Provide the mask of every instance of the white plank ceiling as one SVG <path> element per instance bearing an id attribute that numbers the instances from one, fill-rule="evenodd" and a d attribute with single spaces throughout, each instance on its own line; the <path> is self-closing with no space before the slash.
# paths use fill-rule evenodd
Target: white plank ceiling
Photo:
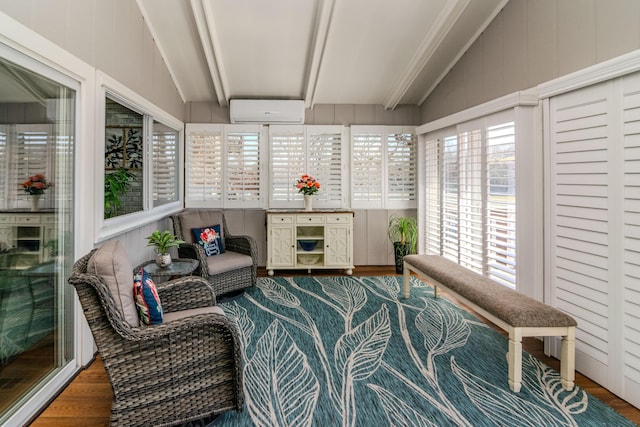
<path id="1" fill-rule="evenodd" d="M 214 101 L 225 107 L 231 98 L 274 99 L 303 99 L 308 109 L 317 104 L 382 104 L 386 108 L 394 108 L 399 104 L 421 104 L 441 79 L 509 0 L 136 0 L 184 101 Z"/>

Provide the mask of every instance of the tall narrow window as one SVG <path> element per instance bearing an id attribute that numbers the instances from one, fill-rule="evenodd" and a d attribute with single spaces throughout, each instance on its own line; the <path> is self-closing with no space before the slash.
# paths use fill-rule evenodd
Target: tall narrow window
<path id="1" fill-rule="evenodd" d="M 168 126 L 154 119 L 153 124 L 152 148 L 153 170 L 153 179 L 152 198 L 154 207 L 177 201 L 179 200 L 179 180 L 177 179 L 179 172 L 178 156 L 179 152 L 178 150 L 179 132 Z"/>
<path id="2" fill-rule="evenodd" d="M 462 124 L 426 138 L 424 165 L 424 195 L 422 209 L 423 239 L 423 251 L 430 254 L 439 254 L 510 287 L 515 287 L 516 281 L 515 266 L 516 262 L 515 125 L 513 121 L 503 121 L 503 114 L 494 119 L 488 118 Z"/>
<path id="3" fill-rule="evenodd" d="M 494 280 L 506 284 L 514 284 L 516 277 L 515 265 L 516 229 L 515 178 L 516 167 L 515 162 L 515 126 L 513 122 L 509 122 L 488 127 L 486 138 L 486 162 L 487 180 L 485 186 L 487 205 L 486 209 L 487 275 Z"/>

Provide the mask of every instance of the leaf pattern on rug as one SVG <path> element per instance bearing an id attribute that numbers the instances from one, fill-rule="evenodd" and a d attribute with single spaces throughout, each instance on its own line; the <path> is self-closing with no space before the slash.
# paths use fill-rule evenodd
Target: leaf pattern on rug
<path id="1" fill-rule="evenodd" d="M 520 393 L 510 392 L 507 381 L 506 338 L 445 298 L 434 298 L 432 288 L 412 276 L 412 296 L 407 299 L 401 297 L 402 277 L 343 277 L 260 278 L 256 287 L 249 288 L 228 302 L 222 296 L 220 304 L 239 329 L 243 345 L 246 412 L 225 412 L 216 423 L 225 426 L 298 426 L 319 425 L 365 427 L 374 425 L 421 426 L 577 426 L 586 420 L 587 424 L 627 426 L 633 425 L 579 388 L 567 392 L 561 387 L 559 374 L 529 355 L 523 353 L 523 386 Z"/>
<path id="2" fill-rule="evenodd" d="M 498 387 L 482 379 L 459 367 L 456 363 L 454 357 L 451 357 L 451 367 L 453 372 L 460 380 L 464 387 L 464 391 L 473 403 L 477 407 L 490 419 L 498 425 L 512 425 L 538 427 L 542 426 L 549 427 L 556 427 L 566 426 L 565 422 L 556 418 L 552 413 L 544 408 L 523 399 L 516 393 Z"/>
<path id="3" fill-rule="evenodd" d="M 276 319 L 269 327 L 263 336 L 257 341 L 255 354 L 248 361 L 245 368 L 245 384 L 252 392 L 247 394 L 247 406 L 253 418 L 258 426 L 287 426 L 294 427 L 311 425 L 312 418 L 319 392 L 319 384 L 307 360 L 306 356 L 302 353 L 288 333 Z"/>
<path id="4" fill-rule="evenodd" d="M 417 412 L 399 398 L 387 390 L 379 386 L 371 384 L 367 386 L 376 392 L 385 411 L 389 425 L 401 427 L 438 427 L 425 417 Z"/>

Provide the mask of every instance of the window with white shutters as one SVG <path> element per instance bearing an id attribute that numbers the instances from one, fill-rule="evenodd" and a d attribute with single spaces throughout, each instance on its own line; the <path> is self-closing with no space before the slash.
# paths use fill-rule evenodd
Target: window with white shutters
<path id="1" fill-rule="evenodd" d="M 485 185 L 486 197 L 486 238 L 487 276 L 506 285 L 513 285 L 516 280 L 515 262 L 516 258 L 515 248 L 516 244 L 516 209 L 515 200 L 516 196 L 515 131 L 515 122 L 508 122 L 488 127 L 486 131 L 486 172 L 487 176 Z"/>
<path id="2" fill-rule="evenodd" d="M 7 185 L 7 177 L 9 170 L 9 156 L 7 143 L 8 137 L 8 125 L 0 125 L 0 209 L 6 209 L 8 206 L 9 195 Z"/>
<path id="3" fill-rule="evenodd" d="M 516 232 L 515 203 L 515 125 L 513 121 L 504 121 L 504 114 L 495 116 L 464 123 L 450 129 L 427 135 L 424 150 L 423 196 L 420 215 L 423 226 L 422 251 L 429 254 L 439 254 L 514 289 L 516 283 L 515 264 Z"/>
<path id="4" fill-rule="evenodd" d="M 322 126 L 307 126 L 307 149 L 308 153 L 307 172 L 322 184 L 321 190 L 314 195 L 314 199 L 318 201 L 318 206 L 331 207 L 342 207 L 343 184 L 342 175 L 343 166 L 342 157 L 342 129 L 338 127 L 329 128 Z"/>
<path id="5" fill-rule="evenodd" d="M 441 228 L 442 250 L 442 255 L 458 263 L 458 253 L 459 246 L 458 238 L 459 222 L 458 218 L 459 200 L 458 196 L 459 180 L 458 142 L 457 135 L 445 137 L 443 146 L 442 185 L 442 221 Z"/>
<path id="6" fill-rule="evenodd" d="M 224 125 L 208 124 L 186 124 L 186 207 L 240 207 L 253 208 L 261 206 L 261 126 Z"/>
<path id="7" fill-rule="evenodd" d="M 226 166 L 224 171 L 225 179 L 224 197 L 226 207 L 259 207 L 261 198 L 260 185 L 260 131 L 258 129 L 251 131 L 231 131 L 226 133 L 225 148 L 225 154 Z"/>
<path id="8" fill-rule="evenodd" d="M 296 194 L 298 190 L 294 187 L 294 183 L 298 179 L 305 169 L 306 146 L 305 141 L 305 134 L 303 126 L 270 126 L 270 134 L 271 196 L 270 205 L 273 207 L 285 207 L 294 200 L 297 199 Z"/>
<path id="9" fill-rule="evenodd" d="M 383 208 L 383 133 L 378 129 L 370 129 L 352 126 L 351 133 L 352 144 L 351 147 L 351 155 L 352 207 L 357 208 L 362 207 Z"/>
<path id="10" fill-rule="evenodd" d="M 178 177 L 178 148 L 179 132 L 157 121 L 153 121 L 152 149 L 153 169 L 153 192 L 152 197 L 154 206 L 158 206 L 179 200 Z"/>
<path id="11" fill-rule="evenodd" d="M 304 126 L 272 125 L 269 130 L 271 178 L 271 190 L 269 206 L 273 208 L 282 208 L 291 207 L 293 202 L 297 202 L 301 205 L 303 197 L 295 186 L 298 179 L 304 174 L 312 175 L 321 185 L 320 190 L 314 194 L 314 206 L 320 208 L 339 208 L 343 207 L 344 158 L 342 126 Z"/>
<path id="12" fill-rule="evenodd" d="M 387 133 L 387 200 L 397 202 L 416 201 L 416 146 L 417 136 L 413 133 L 399 132 Z"/>
<path id="13" fill-rule="evenodd" d="M 44 174 L 48 182 L 55 183 L 54 167 L 49 159 L 53 159 L 53 148 L 54 142 L 51 136 L 51 126 L 47 125 L 16 125 L 16 139 L 17 143 L 15 157 L 12 159 L 16 162 L 10 166 L 11 170 L 9 182 L 21 183 L 27 180 L 29 176 L 37 174 Z M 29 199 L 28 194 L 24 192 L 20 186 L 16 186 L 16 199 L 26 201 Z M 52 198 L 53 191 L 56 187 L 53 187 L 43 193 L 42 199 L 48 199 Z"/>
<path id="14" fill-rule="evenodd" d="M 422 235 L 423 237 L 425 253 L 431 255 L 437 255 L 441 254 L 442 241 L 440 232 L 442 215 L 441 204 L 441 188 L 442 177 L 440 167 L 442 163 L 442 137 L 436 137 L 425 142 L 424 161 L 424 176 L 425 178 L 423 191 L 424 199 L 424 214 Z"/>
<path id="15" fill-rule="evenodd" d="M 399 128 L 383 126 L 351 126 L 351 204 L 353 208 L 372 209 L 398 209 L 415 207 L 416 199 L 416 137 L 414 128 Z"/>
<path id="16" fill-rule="evenodd" d="M 222 153 L 223 149 L 222 138 L 222 125 L 198 125 L 186 124 L 186 191 L 185 200 L 188 208 L 206 202 L 214 206 L 221 206 L 222 201 L 223 169 Z"/>

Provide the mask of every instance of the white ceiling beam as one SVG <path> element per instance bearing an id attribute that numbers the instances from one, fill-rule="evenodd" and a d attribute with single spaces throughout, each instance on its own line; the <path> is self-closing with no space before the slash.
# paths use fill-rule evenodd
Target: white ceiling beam
<path id="1" fill-rule="evenodd" d="M 419 100 L 418 105 L 422 105 L 428 97 L 437 86 L 446 76 L 460 59 L 490 24 L 498 14 L 510 0 L 502 0 L 487 19 L 483 23 L 469 40 L 448 65 L 444 68 L 442 73 L 438 77 Z"/>
<path id="2" fill-rule="evenodd" d="M 229 99 L 225 74 L 220 54 L 220 49 L 213 28 L 213 15 L 210 7 L 205 4 L 206 0 L 191 0 L 191 6 L 196 23 L 199 36 L 202 44 L 213 85 L 215 90 L 219 105 L 222 107 L 227 107 Z"/>
<path id="3" fill-rule="evenodd" d="M 457 0 L 455 1 L 448 1 L 433 25 L 423 39 L 416 52 L 396 83 L 390 94 L 386 99 L 384 103 L 384 109 L 394 109 L 411 86 L 418 77 L 420 73 L 437 50 L 440 44 L 453 27 L 460 16 L 469 4 L 471 0 Z"/>
<path id="4" fill-rule="evenodd" d="M 333 15 L 335 0 L 318 0 L 315 19 L 315 26 L 311 42 L 309 59 L 308 61 L 306 77 L 306 89 L 303 97 L 305 101 L 305 108 L 312 108 L 315 103 L 315 98 L 317 85 L 329 31 Z"/>

